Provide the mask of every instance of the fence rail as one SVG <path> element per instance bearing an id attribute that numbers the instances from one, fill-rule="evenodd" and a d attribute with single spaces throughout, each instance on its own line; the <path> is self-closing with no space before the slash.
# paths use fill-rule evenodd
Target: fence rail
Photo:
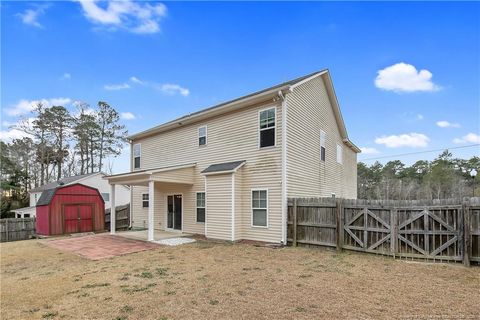
<path id="1" fill-rule="evenodd" d="M 6 242 L 11 241 L 24 240 L 32 238 L 35 234 L 35 217 L 29 218 L 14 218 L 0 219 L 0 242 Z"/>
<path id="2" fill-rule="evenodd" d="M 293 198 L 288 200 L 288 240 L 293 246 L 306 245 L 334 247 L 340 250 L 344 249 L 400 257 L 419 258 L 433 260 L 457 261 L 469 265 L 471 261 L 480 263 L 480 198 L 451 199 L 428 201 L 384 201 L 354 200 L 327 198 Z"/>

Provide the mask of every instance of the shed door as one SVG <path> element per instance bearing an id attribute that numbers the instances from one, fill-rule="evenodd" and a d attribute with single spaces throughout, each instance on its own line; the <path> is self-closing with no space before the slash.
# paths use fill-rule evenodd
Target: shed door
<path id="1" fill-rule="evenodd" d="M 76 205 L 68 205 L 63 207 L 64 213 L 64 233 L 74 233 L 78 232 L 78 209 Z"/>
<path id="2" fill-rule="evenodd" d="M 89 232 L 93 230 L 93 207 L 90 205 L 66 205 L 63 207 L 64 215 L 64 233 Z"/>
<path id="3" fill-rule="evenodd" d="M 93 230 L 93 210 L 92 206 L 88 205 L 80 205 L 78 206 L 79 216 L 79 231 L 82 232 L 89 232 Z"/>

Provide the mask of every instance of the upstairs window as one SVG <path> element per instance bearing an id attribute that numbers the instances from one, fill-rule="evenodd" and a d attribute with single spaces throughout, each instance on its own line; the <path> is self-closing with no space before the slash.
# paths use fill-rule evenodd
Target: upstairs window
<path id="1" fill-rule="evenodd" d="M 276 108 L 271 108 L 269 109 L 260 111 L 259 116 L 259 147 L 262 148 L 266 147 L 275 146 L 275 135 L 276 113 Z"/>
<path id="2" fill-rule="evenodd" d="M 205 126 L 203 126 L 198 128 L 198 144 L 199 146 L 203 146 L 207 144 L 207 127 Z"/>
<path id="3" fill-rule="evenodd" d="M 135 144 L 133 147 L 134 165 L 134 169 L 136 169 L 140 168 L 141 156 L 141 144 Z"/>
<path id="4" fill-rule="evenodd" d="M 142 196 L 142 207 L 144 208 L 148 208 L 149 206 L 149 194 L 147 193 L 143 193 Z"/>
<path id="5" fill-rule="evenodd" d="M 339 164 L 343 164 L 343 149 L 341 145 L 337 144 L 337 161 Z"/>
<path id="6" fill-rule="evenodd" d="M 197 215 L 196 220 L 197 222 L 204 223 L 205 221 L 205 192 L 200 192 L 196 193 Z"/>
<path id="7" fill-rule="evenodd" d="M 101 193 L 101 195 L 104 201 L 107 202 L 109 201 L 109 198 L 110 194 L 108 193 Z"/>
<path id="8" fill-rule="evenodd" d="M 326 153 L 326 134 L 325 132 L 321 130 L 320 133 L 320 157 L 321 161 L 325 161 Z"/>

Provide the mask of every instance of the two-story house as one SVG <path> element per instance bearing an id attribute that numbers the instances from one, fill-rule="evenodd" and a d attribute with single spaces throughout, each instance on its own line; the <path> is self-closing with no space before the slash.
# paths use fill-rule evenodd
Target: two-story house
<path id="1" fill-rule="evenodd" d="M 244 239 L 281 243 L 286 243 L 287 221 L 287 197 L 331 197 L 356 198 L 357 176 L 357 153 L 361 151 L 349 140 L 328 70 L 323 70 L 182 117 L 131 136 L 131 172 L 107 177 L 114 191 L 116 184 L 132 185 L 131 195 L 133 227 L 148 227 L 148 240 L 154 240 L 154 230 L 176 230 L 188 233 L 203 234 L 207 237 L 234 241 Z"/>

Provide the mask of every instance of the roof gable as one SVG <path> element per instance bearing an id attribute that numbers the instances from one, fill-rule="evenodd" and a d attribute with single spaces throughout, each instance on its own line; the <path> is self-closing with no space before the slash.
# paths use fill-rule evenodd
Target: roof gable
<path id="1" fill-rule="evenodd" d="M 361 151 L 357 146 L 350 141 L 346 128 L 338 101 L 330 74 L 328 70 L 326 70 L 315 74 L 291 86 L 292 92 L 297 87 L 301 85 L 318 77 L 322 77 L 326 88 L 329 100 L 332 107 L 333 111 L 340 134 L 344 143 L 350 148 L 357 153 L 360 153 Z"/>
<path id="2" fill-rule="evenodd" d="M 72 183 L 74 184 L 65 185 L 50 189 L 47 189 L 42 192 L 42 194 L 36 204 L 36 206 L 42 206 L 49 205 L 53 199 L 58 190 L 64 189 L 65 188 L 69 188 L 78 185 L 95 191 L 104 203 L 104 200 L 99 191 L 95 188 L 79 183 Z"/>
<path id="3" fill-rule="evenodd" d="M 84 179 L 97 175 L 104 174 L 100 172 L 95 172 L 97 173 L 91 173 L 69 177 L 66 177 L 61 179 L 57 181 L 51 182 L 41 186 L 34 188 L 29 191 L 31 193 L 41 192 L 45 190 L 52 189 L 62 186 L 67 185 L 69 185 Z"/>

